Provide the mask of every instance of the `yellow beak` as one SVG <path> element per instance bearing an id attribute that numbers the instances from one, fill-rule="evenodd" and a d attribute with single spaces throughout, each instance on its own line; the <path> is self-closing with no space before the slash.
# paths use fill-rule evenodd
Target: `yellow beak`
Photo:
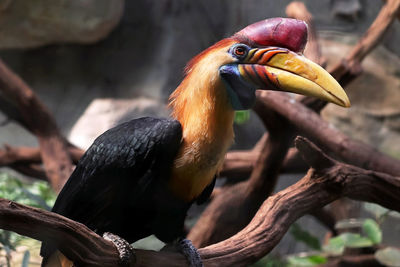
<path id="1" fill-rule="evenodd" d="M 336 104 L 345 107 L 350 107 L 350 102 L 345 92 L 338 82 L 324 69 L 320 66 L 304 57 L 284 48 L 271 47 L 260 49 L 256 48 L 250 50 L 247 56 L 238 67 L 240 74 L 246 81 L 257 85 L 260 89 L 277 90 L 291 92 L 316 97 Z"/>

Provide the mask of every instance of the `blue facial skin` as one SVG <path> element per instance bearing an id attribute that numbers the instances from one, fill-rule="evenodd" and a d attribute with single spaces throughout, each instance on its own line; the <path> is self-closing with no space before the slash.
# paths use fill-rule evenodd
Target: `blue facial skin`
<path id="1" fill-rule="evenodd" d="M 250 108 L 254 105 L 256 98 L 255 92 L 256 88 L 254 86 L 242 79 L 238 69 L 238 64 L 228 64 L 220 67 L 219 70 L 220 75 L 226 86 L 231 103 L 234 110 L 246 110 Z"/>

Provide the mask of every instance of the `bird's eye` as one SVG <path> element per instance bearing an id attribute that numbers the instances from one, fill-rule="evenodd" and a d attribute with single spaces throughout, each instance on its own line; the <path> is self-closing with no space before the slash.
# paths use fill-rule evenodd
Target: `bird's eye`
<path id="1" fill-rule="evenodd" d="M 246 51 L 245 51 L 244 47 L 239 47 L 241 46 L 237 47 L 236 46 L 234 53 L 238 56 L 242 56 L 244 55 Z"/>
<path id="2" fill-rule="evenodd" d="M 243 44 L 239 44 L 234 46 L 231 48 L 231 53 L 235 56 L 240 59 L 242 59 L 246 56 L 249 49 L 249 47 Z"/>

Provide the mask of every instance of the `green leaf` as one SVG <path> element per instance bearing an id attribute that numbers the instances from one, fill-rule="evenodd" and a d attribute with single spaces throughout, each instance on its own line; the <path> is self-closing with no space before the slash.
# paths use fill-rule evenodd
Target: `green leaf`
<path id="1" fill-rule="evenodd" d="M 395 267 L 399 267 L 400 265 L 400 250 L 396 248 L 390 247 L 386 247 L 388 248 L 381 249 L 375 252 L 375 258 L 382 264 L 386 266 Z"/>
<path id="2" fill-rule="evenodd" d="M 378 244 L 382 242 L 382 232 L 378 224 L 374 220 L 370 219 L 366 219 L 364 223 L 363 224 L 363 231 L 370 240 L 371 240 L 373 244 Z"/>
<path id="3" fill-rule="evenodd" d="M 308 232 L 302 229 L 299 224 L 295 223 L 291 226 L 290 231 L 290 232 L 294 238 L 298 241 L 305 243 L 308 246 L 313 249 L 320 250 L 321 248 L 320 242 L 319 242 L 318 238 L 314 236 Z"/>
<path id="4" fill-rule="evenodd" d="M 343 237 L 342 236 L 339 236 L 329 239 L 328 244 L 323 246 L 323 251 L 329 254 L 334 256 L 338 256 L 340 255 L 344 252 L 345 246 L 345 241 Z"/>
<path id="5" fill-rule="evenodd" d="M 236 111 L 235 114 L 234 122 L 238 124 L 242 124 L 246 122 L 250 119 L 250 111 L 248 110 L 238 110 L 240 111 Z"/>
<path id="6" fill-rule="evenodd" d="M 43 181 L 36 182 L 32 183 L 24 182 L 6 173 L 0 173 L 0 197 L 12 200 L 22 204 L 42 208 L 49 210 L 53 205 L 55 201 L 56 197 L 49 184 Z"/>
<path id="7" fill-rule="evenodd" d="M 359 234 L 351 233 L 344 233 L 338 236 L 342 237 L 345 243 L 345 247 L 354 248 L 358 248 L 369 247 L 373 245 L 373 243 L 369 238 L 363 237 Z"/>
<path id="8" fill-rule="evenodd" d="M 327 262 L 327 258 L 323 256 L 319 255 L 314 255 L 307 257 L 311 260 L 310 261 L 316 264 L 322 264 Z"/>
<path id="9" fill-rule="evenodd" d="M 323 246 L 323 251 L 331 255 L 336 256 L 341 255 L 346 247 L 353 248 L 360 248 L 373 246 L 373 241 L 366 237 L 362 237 L 360 234 L 350 233 L 343 233 L 338 236 L 330 239 L 327 245 Z"/>
<path id="10" fill-rule="evenodd" d="M 309 267 L 319 265 L 327 262 L 327 259 L 324 257 L 320 255 L 312 255 L 308 256 L 291 256 L 287 258 L 288 264 L 288 266 L 293 267 L 301 266 L 302 267 Z"/>
<path id="11" fill-rule="evenodd" d="M 367 239 L 369 239 L 373 244 L 377 244 L 381 243 L 382 239 L 382 233 L 380 228 L 378 224 L 374 220 L 370 219 L 346 219 L 338 222 L 335 226 L 336 229 L 348 229 L 361 228 L 365 234 Z M 351 239 L 342 239 L 348 243 L 353 244 L 353 242 L 361 242 L 359 243 L 362 247 L 365 241 L 365 246 L 369 246 L 365 238 L 358 235 L 350 234 L 352 235 L 346 235 L 343 237 Z M 346 246 L 351 246 L 350 244 Z"/>

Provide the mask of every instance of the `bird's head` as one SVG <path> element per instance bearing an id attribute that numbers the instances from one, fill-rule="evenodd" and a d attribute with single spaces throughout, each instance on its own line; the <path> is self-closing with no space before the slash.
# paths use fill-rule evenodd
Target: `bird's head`
<path id="1" fill-rule="evenodd" d="M 305 22 L 299 20 L 284 18 L 273 18 L 264 20 L 250 25 L 228 38 L 217 43 L 194 58 L 189 64 L 187 69 L 189 73 L 194 70 L 196 63 L 202 61 L 202 65 L 209 70 L 213 68 L 218 74 L 226 88 L 233 108 L 238 110 L 251 108 L 255 101 L 255 89 L 284 91 L 317 97 L 344 107 L 349 107 L 350 103 L 346 94 L 337 81 L 325 70 L 317 64 L 306 58 L 302 55 L 307 39 L 307 26 Z"/>

